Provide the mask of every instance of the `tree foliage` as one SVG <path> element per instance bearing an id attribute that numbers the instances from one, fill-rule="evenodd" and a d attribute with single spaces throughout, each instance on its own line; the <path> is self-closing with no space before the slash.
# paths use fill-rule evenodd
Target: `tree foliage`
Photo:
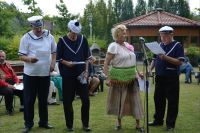
<path id="1" fill-rule="evenodd" d="M 143 0 L 137 0 L 137 4 L 135 10 L 135 14 L 136 16 L 140 16 L 146 14 L 146 2 Z"/>
<path id="2" fill-rule="evenodd" d="M 22 0 L 25 6 L 26 5 L 27 5 L 29 10 L 30 10 L 32 15 L 42 15 L 43 14 L 41 9 L 38 7 L 36 7 L 37 3 L 35 0 Z"/>
<path id="3" fill-rule="evenodd" d="M 188 18 L 190 18 L 190 10 L 188 2 L 185 0 L 178 0 L 177 5 L 176 3 L 177 7 L 177 15 Z"/>
<path id="4" fill-rule="evenodd" d="M 61 34 L 66 32 L 67 28 L 67 23 L 72 19 L 77 19 L 78 17 L 78 15 L 73 15 L 70 13 L 69 12 L 67 8 L 67 7 L 63 1 L 64 0 L 60 0 L 60 3 L 56 5 L 56 7 L 60 16 L 54 16 L 54 22 L 56 26 L 55 29 L 56 31 L 54 32 L 59 33 Z"/>
<path id="5" fill-rule="evenodd" d="M 57 37 L 64 35 L 67 31 L 67 23 L 72 19 L 80 19 L 82 26 L 82 33 L 88 38 L 90 43 L 96 42 L 101 48 L 105 47 L 112 41 L 111 30 L 114 24 L 119 23 L 126 20 L 131 19 L 137 16 L 143 15 L 147 13 L 147 11 L 151 11 L 157 8 L 163 8 L 163 10 L 174 14 L 188 18 L 192 17 L 196 20 L 200 20 L 200 9 L 196 9 L 196 12 L 191 14 L 189 8 L 187 0 L 148 0 L 148 6 L 144 0 L 138 0 L 134 9 L 133 0 L 89 0 L 89 2 L 84 9 L 84 13 L 81 17 L 80 14 L 71 14 L 68 10 L 63 0 L 60 0 L 56 7 L 59 15 L 51 17 L 49 16 L 44 16 L 44 19 L 48 21 L 53 22 L 53 34 Z M 12 54 L 17 53 L 18 42 L 20 37 L 21 36 L 30 29 L 29 24 L 27 21 L 27 18 L 33 15 L 43 15 L 41 9 L 37 7 L 37 3 L 33 0 L 22 0 L 25 6 L 26 4 L 31 12 L 27 13 L 23 13 L 16 8 L 14 4 L 8 4 L 5 2 L 0 2 L 0 48 L 8 51 Z M 90 27 L 92 30 L 92 38 L 90 35 Z M 16 58 L 17 57 L 7 54 L 12 58 Z M 89 20 L 90 16 L 93 18 Z M 15 43 L 14 45 L 10 43 Z"/>
<path id="6" fill-rule="evenodd" d="M 115 0 L 114 5 L 114 11 L 117 22 L 120 22 L 121 21 L 122 13 L 122 0 Z"/>
<path id="7" fill-rule="evenodd" d="M 121 19 L 122 21 L 130 19 L 134 17 L 133 5 L 132 0 L 124 0 L 122 4 L 122 14 Z"/>

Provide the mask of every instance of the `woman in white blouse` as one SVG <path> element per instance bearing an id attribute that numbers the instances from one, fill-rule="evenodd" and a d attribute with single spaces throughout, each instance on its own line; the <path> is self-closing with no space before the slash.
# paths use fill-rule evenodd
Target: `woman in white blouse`
<path id="1" fill-rule="evenodd" d="M 112 29 L 112 35 L 115 42 L 112 42 L 109 46 L 107 51 L 106 58 L 104 64 L 104 74 L 108 77 L 106 83 L 109 87 L 107 106 L 107 113 L 111 115 L 115 115 L 117 116 L 116 129 L 117 130 L 121 129 L 121 120 L 123 116 L 131 116 L 135 117 L 136 121 L 136 130 L 141 131 L 139 132 L 144 132 L 144 128 L 140 126 L 140 119 L 142 119 L 143 115 L 143 111 L 140 97 L 139 90 L 136 78 L 141 75 L 136 71 L 136 57 L 133 51 L 133 50 L 127 42 L 125 42 L 126 33 L 126 29 L 127 29 L 125 25 L 118 25 Z"/>

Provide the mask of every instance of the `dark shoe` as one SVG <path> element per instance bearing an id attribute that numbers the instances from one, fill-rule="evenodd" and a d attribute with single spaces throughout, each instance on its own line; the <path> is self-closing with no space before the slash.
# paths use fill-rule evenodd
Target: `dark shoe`
<path id="1" fill-rule="evenodd" d="M 190 82 L 189 81 L 185 81 L 186 84 L 190 84 Z"/>
<path id="2" fill-rule="evenodd" d="M 59 103 L 55 102 L 53 103 L 48 103 L 48 105 L 61 105 Z"/>
<path id="3" fill-rule="evenodd" d="M 91 130 L 91 128 L 89 127 L 83 127 L 83 130 L 86 132 L 90 132 Z"/>
<path id="4" fill-rule="evenodd" d="M 73 132 L 75 130 L 72 128 L 67 128 L 68 133 L 69 132 Z"/>
<path id="5" fill-rule="evenodd" d="M 172 127 L 167 126 L 166 131 L 173 131 L 175 129 Z"/>
<path id="6" fill-rule="evenodd" d="M 31 129 L 32 128 L 26 127 L 22 130 L 22 133 L 28 133 Z"/>
<path id="7" fill-rule="evenodd" d="M 140 132 L 145 132 L 144 128 L 142 127 L 136 127 L 136 130 Z"/>
<path id="8" fill-rule="evenodd" d="M 159 122 L 153 121 L 154 122 L 149 122 L 148 125 L 151 126 L 162 126 L 163 124 L 163 122 Z"/>
<path id="9" fill-rule="evenodd" d="M 39 127 L 49 129 L 53 129 L 54 127 L 48 124 L 46 125 L 39 125 Z"/>
<path id="10" fill-rule="evenodd" d="M 24 106 L 20 106 L 19 111 L 22 112 L 24 111 Z"/>
<path id="11" fill-rule="evenodd" d="M 121 129 L 121 125 L 116 125 L 115 128 L 115 130 L 120 130 Z"/>

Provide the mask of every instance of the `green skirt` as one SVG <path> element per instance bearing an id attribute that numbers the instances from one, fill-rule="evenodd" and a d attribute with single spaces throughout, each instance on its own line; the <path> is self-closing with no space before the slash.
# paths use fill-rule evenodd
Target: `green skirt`
<path id="1" fill-rule="evenodd" d="M 129 83 L 133 81 L 134 81 L 134 80 L 136 76 L 136 67 L 134 66 L 131 67 L 121 68 L 112 67 L 109 72 L 109 76 L 111 83 Z"/>

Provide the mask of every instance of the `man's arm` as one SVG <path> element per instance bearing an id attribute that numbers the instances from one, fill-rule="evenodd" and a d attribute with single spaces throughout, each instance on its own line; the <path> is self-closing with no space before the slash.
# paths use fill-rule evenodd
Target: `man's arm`
<path id="1" fill-rule="evenodd" d="M 50 68 L 50 72 L 52 72 L 54 70 L 56 61 L 56 53 L 53 53 L 51 54 L 52 58 Z"/>
<path id="2" fill-rule="evenodd" d="M 27 63 L 35 63 L 39 60 L 35 57 L 29 57 L 25 55 L 21 55 L 19 56 L 20 60 L 21 60 Z"/>
<path id="3" fill-rule="evenodd" d="M 168 62 L 177 66 L 181 65 L 183 62 L 182 61 L 172 57 L 162 54 L 160 54 L 159 57 L 160 59 Z"/>

